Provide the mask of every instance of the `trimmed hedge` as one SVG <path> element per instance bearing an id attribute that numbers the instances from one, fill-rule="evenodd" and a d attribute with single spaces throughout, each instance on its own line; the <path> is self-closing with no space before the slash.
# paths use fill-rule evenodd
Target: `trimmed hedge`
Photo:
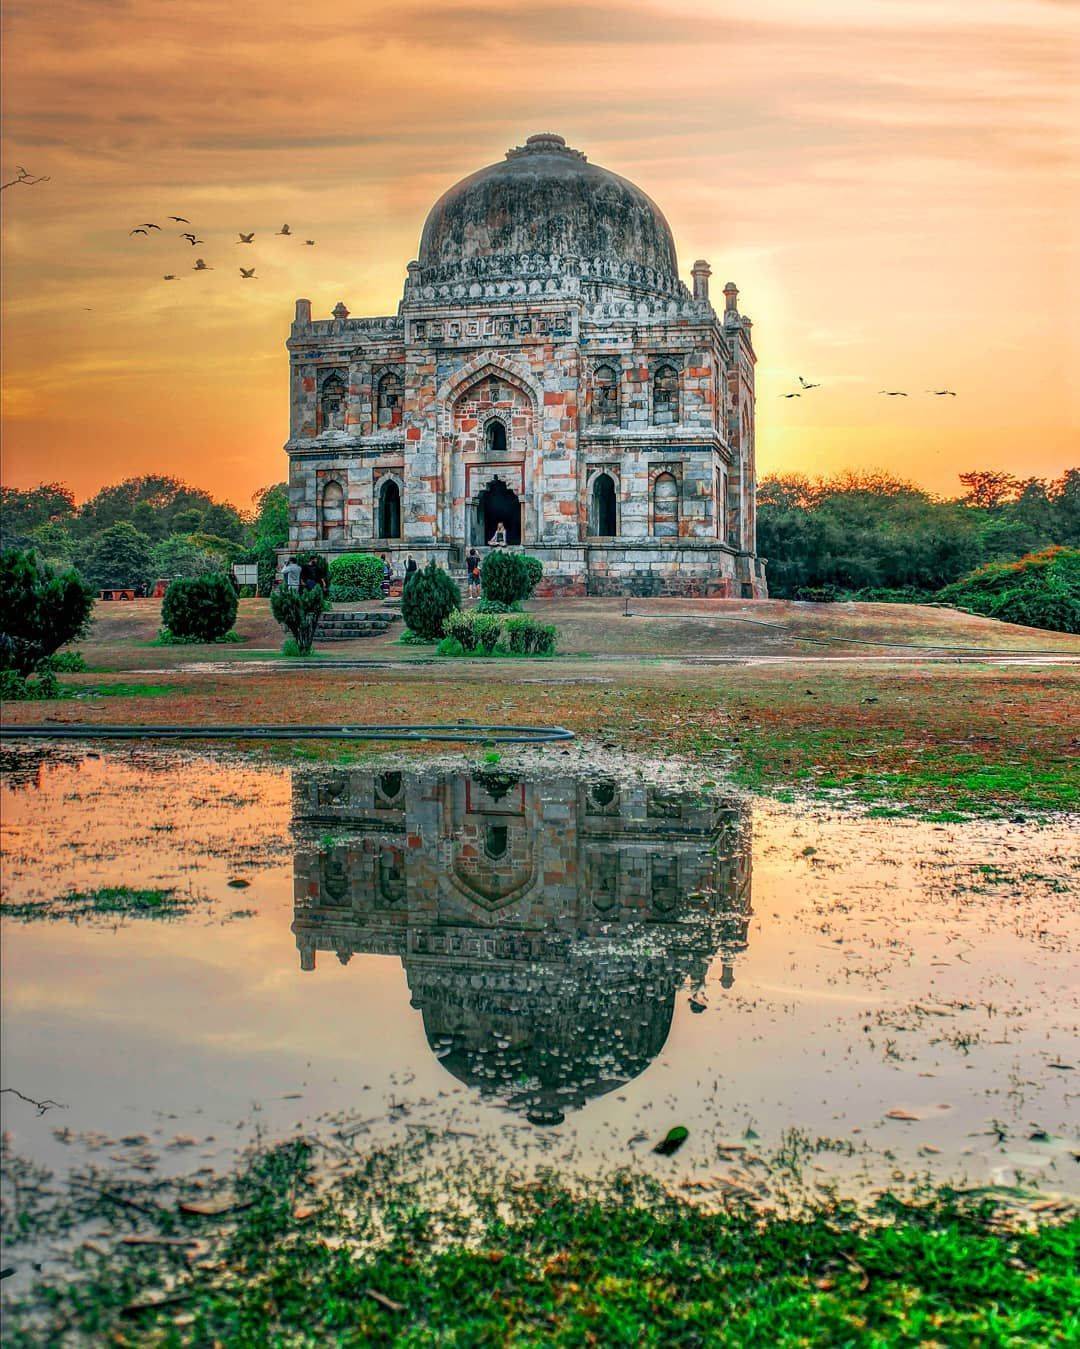
<path id="1" fill-rule="evenodd" d="M 162 619 L 164 625 L 174 637 L 196 641 L 213 642 L 225 636 L 233 627 L 238 611 L 238 595 L 229 578 L 219 573 L 211 573 L 198 577 L 177 579 L 168 586 L 162 605 Z"/>
<path id="2" fill-rule="evenodd" d="M 553 625 L 545 624 L 528 615 L 520 614 L 503 615 L 474 610 L 453 612 L 446 620 L 444 626 L 445 637 L 438 649 L 438 654 L 445 656 L 476 655 L 480 656 L 503 655 L 550 655 L 556 650 L 557 630 Z"/>
<path id="3" fill-rule="evenodd" d="M 357 601 L 381 598 L 384 566 L 380 558 L 370 553 L 341 554 L 332 558 L 329 564 L 330 599 L 336 601 Z"/>
<path id="4" fill-rule="evenodd" d="M 528 598 L 533 593 L 543 574 L 543 564 L 536 558 L 502 549 L 494 549 L 484 558 L 481 568 L 481 588 L 484 599 L 512 605 Z"/>
<path id="5" fill-rule="evenodd" d="M 405 584 L 402 596 L 402 617 L 408 628 L 420 637 L 432 641 L 443 637 L 445 623 L 453 612 L 460 609 L 461 599 L 460 590 L 450 575 L 431 560 L 425 568 L 417 570 Z"/>

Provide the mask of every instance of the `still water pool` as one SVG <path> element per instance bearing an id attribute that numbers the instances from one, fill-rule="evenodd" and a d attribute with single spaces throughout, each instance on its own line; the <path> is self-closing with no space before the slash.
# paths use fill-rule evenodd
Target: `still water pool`
<path id="1" fill-rule="evenodd" d="M 506 756 L 497 765 L 381 759 L 366 767 L 273 767 L 173 750 L 53 751 L 33 748 L 3 755 L 3 1086 L 60 1103 L 42 1114 L 10 1092 L 2 1098 L 11 1148 L 58 1169 L 92 1160 L 121 1174 L 223 1167 L 248 1143 L 324 1131 L 358 1152 L 425 1134 L 435 1149 L 468 1149 L 503 1164 L 589 1174 L 629 1162 L 700 1194 L 781 1174 L 811 1191 L 835 1183 L 848 1194 L 931 1179 L 969 1185 L 1020 1183 L 1062 1193 L 1076 1192 L 1075 1105 L 1080 1086 L 1075 979 L 1077 847 L 1067 824 L 930 824 L 826 814 L 675 785 L 662 773 L 626 763 L 600 772 L 579 757 Z M 97 900 L 116 887 L 167 894 L 164 913 L 145 917 Z M 687 1144 L 671 1159 L 651 1149 L 676 1124 L 689 1129 Z"/>

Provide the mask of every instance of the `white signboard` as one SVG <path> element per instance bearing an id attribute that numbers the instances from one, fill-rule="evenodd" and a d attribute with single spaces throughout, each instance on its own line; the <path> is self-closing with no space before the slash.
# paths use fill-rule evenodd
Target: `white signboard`
<path id="1" fill-rule="evenodd" d="M 233 564 L 233 573 L 238 585 L 245 586 L 256 586 L 258 581 L 258 564 Z"/>

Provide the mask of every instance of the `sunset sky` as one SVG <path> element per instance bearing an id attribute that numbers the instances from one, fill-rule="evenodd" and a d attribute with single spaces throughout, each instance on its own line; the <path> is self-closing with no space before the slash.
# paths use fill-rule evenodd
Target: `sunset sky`
<path id="1" fill-rule="evenodd" d="M 5 0 L 3 181 L 21 164 L 51 181 L 4 191 L 4 483 L 65 480 L 80 498 L 127 474 L 168 471 L 240 504 L 286 473 L 287 333 L 295 297 L 308 296 L 321 317 L 341 298 L 354 315 L 394 313 L 427 209 L 447 186 L 538 131 L 557 131 L 594 161 L 638 183 L 663 209 L 674 231 L 684 280 L 696 256 L 711 261 L 714 287 L 735 279 L 758 347 L 758 470 L 824 473 L 847 467 L 884 468 L 951 495 L 959 472 L 977 466 L 1050 477 L 1077 463 L 1080 270 L 1076 265 L 1080 7 L 1057 0 L 759 0 L 753 7 L 718 2 L 438 0 L 402 4 L 195 0 Z M 129 229 L 186 215 L 204 243 L 193 250 L 170 229 L 145 239 Z M 824 385 L 801 399 L 781 399 L 801 374 Z M 236 245 L 237 230 L 256 231 L 254 246 Z M 881 388 L 909 389 L 909 399 L 880 397 Z M 239 264 L 257 267 L 258 280 L 240 281 Z M 923 391 L 948 386 L 958 398 L 932 398 Z M 215 269 L 195 275 L 195 255 Z M 287 220 L 296 238 L 273 236 Z"/>

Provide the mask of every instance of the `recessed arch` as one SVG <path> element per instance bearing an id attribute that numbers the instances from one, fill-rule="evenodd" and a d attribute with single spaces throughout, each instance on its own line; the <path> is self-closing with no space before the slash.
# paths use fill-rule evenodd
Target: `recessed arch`
<path id="1" fill-rule="evenodd" d="M 344 539 L 345 527 L 345 500 L 343 486 L 335 480 L 330 480 L 323 485 L 320 497 L 320 518 L 322 539 L 331 541 Z"/>
<path id="2" fill-rule="evenodd" d="M 376 505 L 375 536 L 380 539 L 400 539 L 402 535 L 402 492 L 400 483 L 394 476 L 385 476 L 379 481 L 376 491 Z"/>
<path id="3" fill-rule="evenodd" d="M 679 533 L 679 488 L 677 480 L 671 472 L 663 471 L 654 479 L 652 495 L 653 535 L 657 537 L 666 537 L 677 538 Z"/>
<path id="4" fill-rule="evenodd" d="M 604 470 L 595 474 L 591 483 L 588 514 L 589 536 L 598 538 L 613 537 L 618 533 L 618 501 L 615 481 L 612 475 Z"/>

